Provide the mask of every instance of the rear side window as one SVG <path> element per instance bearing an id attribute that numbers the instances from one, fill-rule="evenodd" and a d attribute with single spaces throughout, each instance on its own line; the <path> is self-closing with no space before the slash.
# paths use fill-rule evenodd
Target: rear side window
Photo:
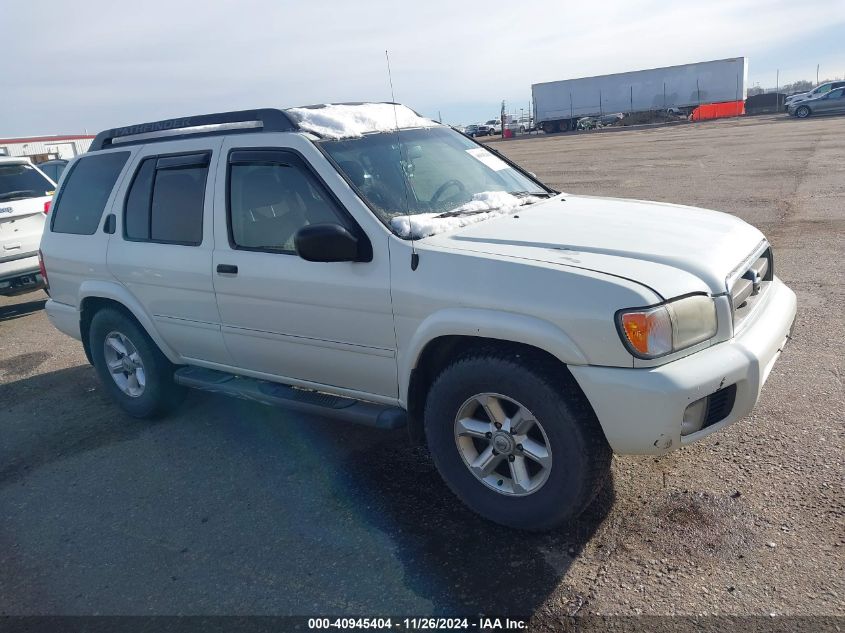
<path id="1" fill-rule="evenodd" d="M 146 158 L 140 165 L 127 196 L 124 214 L 124 235 L 126 239 L 137 241 L 148 241 L 189 245 L 198 245 L 202 242 L 203 208 L 210 153 Z"/>
<path id="2" fill-rule="evenodd" d="M 79 159 L 72 168 L 52 208 L 51 230 L 54 232 L 87 235 L 93 234 L 97 229 L 107 201 L 120 173 L 127 161 L 130 152 L 116 152 L 105 154 L 95 154 Z"/>
<path id="3" fill-rule="evenodd" d="M 0 165 L 0 202 L 52 195 L 55 186 L 31 165 L 27 163 L 8 163 Z"/>

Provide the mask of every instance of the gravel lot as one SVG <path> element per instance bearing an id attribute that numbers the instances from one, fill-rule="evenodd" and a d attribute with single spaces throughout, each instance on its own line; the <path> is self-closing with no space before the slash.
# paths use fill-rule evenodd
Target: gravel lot
<path id="1" fill-rule="evenodd" d="M 408 448 L 403 432 L 386 433 L 292 414 L 217 396 L 193 393 L 175 416 L 151 425 L 129 419 L 108 402 L 78 344 L 52 329 L 43 311 L 43 292 L 0 301 L 0 614 L 487 614 L 531 617 L 535 630 L 555 630 L 569 614 L 629 614 L 845 615 L 845 517 L 843 456 L 845 263 L 845 118 L 788 120 L 784 117 L 761 117 L 646 130 L 523 138 L 495 143 L 496 148 L 567 192 L 671 201 L 728 211 L 760 227 L 774 244 L 777 273 L 798 293 L 799 311 L 793 340 L 774 369 L 754 414 L 725 431 L 664 458 L 614 458 L 612 483 L 578 523 L 548 535 L 522 535 L 477 520 L 448 493 L 423 450 Z"/>

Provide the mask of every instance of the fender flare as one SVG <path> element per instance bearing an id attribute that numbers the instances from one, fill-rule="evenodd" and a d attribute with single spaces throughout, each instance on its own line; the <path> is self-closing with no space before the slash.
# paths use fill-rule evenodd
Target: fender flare
<path id="1" fill-rule="evenodd" d="M 565 364 L 584 365 L 588 364 L 586 356 L 568 334 L 556 325 L 538 318 L 515 313 L 484 309 L 466 308 L 447 308 L 429 315 L 418 327 L 411 338 L 406 349 L 400 349 L 397 358 L 399 373 L 401 403 L 406 406 L 409 401 L 410 375 L 416 367 L 424 349 L 431 341 L 444 336 L 462 336 L 491 339 L 525 344 L 548 352 Z"/>
<path id="2" fill-rule="evenodd" d="M 92 280 L 81 283 L 79 291 L 79 298 L 80 314 L 85 298 L 98 298 L 112 300 L 121 305 L 131 313 L 169 361 L 174 364 L 184 364 L 183 360 L 164 340 L 158 332 L 152 319 L 134 295 L 124 286 L 118 282 L 99 280 Z"/>

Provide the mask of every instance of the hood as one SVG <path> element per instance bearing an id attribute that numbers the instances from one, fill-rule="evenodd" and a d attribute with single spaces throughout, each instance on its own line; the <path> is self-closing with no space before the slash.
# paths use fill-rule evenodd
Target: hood
<path id="1" fill-rule="evenodd" d="M 785 100 L 786 103 L 790 103 L 800 99 L 806 99 L 810 93 L 806 92 L 804 93 L 800 93 L 788 96 Z"/>
<path id="2" fill-rule="evenodd" d="M 765 238 L 759 230 L 732 215 L 703 209 L 665 203 L 598 197 L 572 196 L 564 194 L 518 210 L 512 215 L 499 217 L 453 231 L 432 236 L 421 241 L 437 247 L 533 260 L 591 270 L 626 278 L 647 286 L 666 299 L 692 292 L 726 293 L 726 278 L 761 245 Z"/>

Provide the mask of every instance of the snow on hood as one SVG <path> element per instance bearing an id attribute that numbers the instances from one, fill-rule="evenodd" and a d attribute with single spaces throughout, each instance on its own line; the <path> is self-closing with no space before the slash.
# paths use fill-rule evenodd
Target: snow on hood
<path id="1" fill-rule="evenodd" d="M 387 103 L 366 103 L 357 105 L 331 104 L 315 107 L 286 109 L 286 113 L 295 119 L 301 129 L 319 134 L 323 138 L 335 139 L 357 137 L 367 133 L 392 131 L 398 128 L 432 127 L 439 124 L 427 118 L 422 117 L 406 106 Z"/>
<path id="2" fill-rule="evenodd" d="M 438 233 L 459 228 L 480 222 L 493 217 L 511 214 L 517 211 L 523 205 L 539 202 L 541 198 L 533 196 L 518 197 L 506 192 L 498 191 L 491 191 L 474 194 L 473 199 L 449 212 L 454 213 L 468 212 L 472 215 L 439 217 L 442 213 L 432 213 L 398 216 L 391 219 L 391 227 L 400 237 L 419 239 Z"/>

